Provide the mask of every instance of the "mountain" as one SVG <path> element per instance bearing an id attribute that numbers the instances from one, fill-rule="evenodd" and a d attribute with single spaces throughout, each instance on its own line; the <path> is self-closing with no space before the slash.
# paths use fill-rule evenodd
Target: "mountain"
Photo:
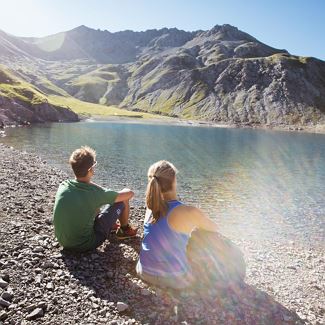
<path id="1" fill-rule="evenodd" d="M 232 25 L 217 25 L 210 30 L 189 32 L 172 28 L 154 29 L 141 32 L 125 31 L 113 33 L 81 26 L 69 31 L 41 38 L 25 38 L 13 36 L 0 31 L 0 63 L 19 73 L 22 78 L 45 93 L 63 96 L 72 96 L 81 100 L 106 105 L 115 105 L 129 110 L 144 111 L 167 115 L 225 123 L 245 125 L 306 125 L 325 124 L 325 62 L 316 58 L 295 56 L 284 50 L 272 48 Z"/>

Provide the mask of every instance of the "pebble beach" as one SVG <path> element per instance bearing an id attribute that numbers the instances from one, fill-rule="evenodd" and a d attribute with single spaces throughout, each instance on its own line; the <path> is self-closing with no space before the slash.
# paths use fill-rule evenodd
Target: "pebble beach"
<path id="1" fill-rule="evenodd" d="M 131 222 L 141 230 L 137 238 L 124 241 L 117 240 L 114 235 L 96 250 L 81 254 L 73 254 L 63 251 L 54 237 L 52 214 L 55 193 L 60 182 L 68 177 L 65 173 L 55 168 L 38 156 L 0 144 L 0 324 L 185 324 L 325 324 L 325 262 L 324 249 L 321 245 L 310 247 L 298 242 L 281 243 L 266 241 L 262 243 L 234 237 L 230 238 L 243 250 L 247 266 L 246 284 L 236 290 L 217 290 L 213 288 L 205 292 L 198 292 L 190 289 L 179 292 L 166 290 L 150 286 L 136 277 L 135 268 L 141 241 L 143 220 L 145 208 L 141 206 L 131 206 Z"/>

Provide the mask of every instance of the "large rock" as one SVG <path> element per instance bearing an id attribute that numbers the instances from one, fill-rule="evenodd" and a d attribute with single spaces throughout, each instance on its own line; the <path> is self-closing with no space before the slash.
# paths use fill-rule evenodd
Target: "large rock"
<path id="1" fill-rule="evenodd" d="M 0 124 L 8 125 L 13 124 L 26 124 L 38 122 L 72 122 L 79 121 L 78 115 L 71 110 L 67 108 L 56 106 L 49 103 L 42 103 L 33 105 L 25 103 L 19 100 L 15 99 L 7 98 L 0 95 Z"/>

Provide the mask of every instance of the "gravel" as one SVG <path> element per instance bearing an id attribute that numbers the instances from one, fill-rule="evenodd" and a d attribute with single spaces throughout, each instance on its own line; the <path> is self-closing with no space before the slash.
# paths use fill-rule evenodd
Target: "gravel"
<path id="1" fill-rule="evenodd" d="M 141 234 L 133 240 L 119 241 L 113 236 L 96 250 L 82 254 L 71 254 L 62 250 L 55 239 L 51 217 L 55 194 L 59 183 L 67 177 L 65 173 L 51 166 L 38 157 L 0 144 L 0 241 L 1 245 L 0 258 L 0 321 L 6 324 L 29 324 L 34 322 L 46 324 L 305 324 L 325 324 L 324 288 L 325 260 L 323 250 L 307 246 L 297 242 L 287 244 L 265 241 L 261 243 L 230 236 L 243 250 L 247 265 L 247 276 L 244 286 L 225 290 L 184 290 L 177 292 L 149 286 L 136 277 L 135 268 L 141 241 Z M 144 214 L 144 206 L 131 206 L 132 222 L 141 228 Z"/>

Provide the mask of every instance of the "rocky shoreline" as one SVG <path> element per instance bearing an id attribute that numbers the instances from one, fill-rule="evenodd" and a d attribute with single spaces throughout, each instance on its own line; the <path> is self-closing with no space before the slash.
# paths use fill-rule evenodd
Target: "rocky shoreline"
<path id="1" fill-rule="evenodd" d="M 116 116 L 107 116 L 105 117 L 96 115 L 84 117 L 81 114 L 78 121 L 60 121 L 65 123 L 83 121 L 89 122 L 96 121 L 102 121 L 117 122 L 121 121 L 130 123 L 159 124 L 171 124 L 185 126 L 198 127 L 202 127 L 229 128 L 239 128 L 254 129 L 268 131 L 273 131 L 294 132 L 316 134 L 325 134 L 325 124 L 307 125 L 271 125 L 249 124 L 234 124 L 218 123 L 201 120 L 197 120 L 183 119 L 172 117 L 166 117 L 162 119 L 159 118 L 147 119 L 144 120 L 140 118 L 134 119 L 135 118 Z M 6 136 L 5 128 L 14 127 L 26 127 L 36 123 L 28 123 L 16 123 L 4 125 L 0 125 L 0 138 Z M 36 122 L 39 123 L 46 123 L 44 122 Z"/>
<path id="2" fill-rule="evenodd" d="M 194 292 L 187 290 L 180 293 L 158 289 L 147 285 L 137 278 L 134 271 L 141 238 L 121 242 L 112 237 L 98 249 L 86 254 L 73 255 L 63 252 L 54 237 L 51 219 L 54 196 L 59 182 L 68 177 L 65 173 L 51 166 L 38 157 L 0 144 L 0 241 L 1 245 L 0 258 L 0 324 L 30 324 L 34 323 L 51 324 L 325 324 L 324 309 L 325 262 L 323 249 L 309 248 L 299 243 L 290 243 L 286 246 L 275 242 L 266 242 L 262 244 L 237 238 L 232 238 L 243 250 L 247 264 L 247 283 L 236 291 L 216 291 L 211 288 L 210 292 Z M 144 210 L 142 206 L 134 206 L 132 210 L 132 222 L 141 228 Z"/>
<path id="3" fill-rule="evenodd" d="M 81 121 L 106 121 L 113 122 L 126 121 L 130 123 L 141 123 L 177 125 L 185 126 L 200 127 L 232 128 L 238 128 L 255 129 L 269 131 L 299 132 L 300 133 L 325 134 L 325 124 L 307 125 L 267 125 L 259 124 L 241 123 L 233 124 L 210 122 L 212 121 L 199 120 L 183 119 L 176 117 L 171 117 L 165 116 L 164 118 L 150 119 L 146 119 L 144 120 L 140 118 L 135 120 L 128 117 L 114 116 L 104 116 L 92 115 L 94 116 L 81 117 Z"/>

